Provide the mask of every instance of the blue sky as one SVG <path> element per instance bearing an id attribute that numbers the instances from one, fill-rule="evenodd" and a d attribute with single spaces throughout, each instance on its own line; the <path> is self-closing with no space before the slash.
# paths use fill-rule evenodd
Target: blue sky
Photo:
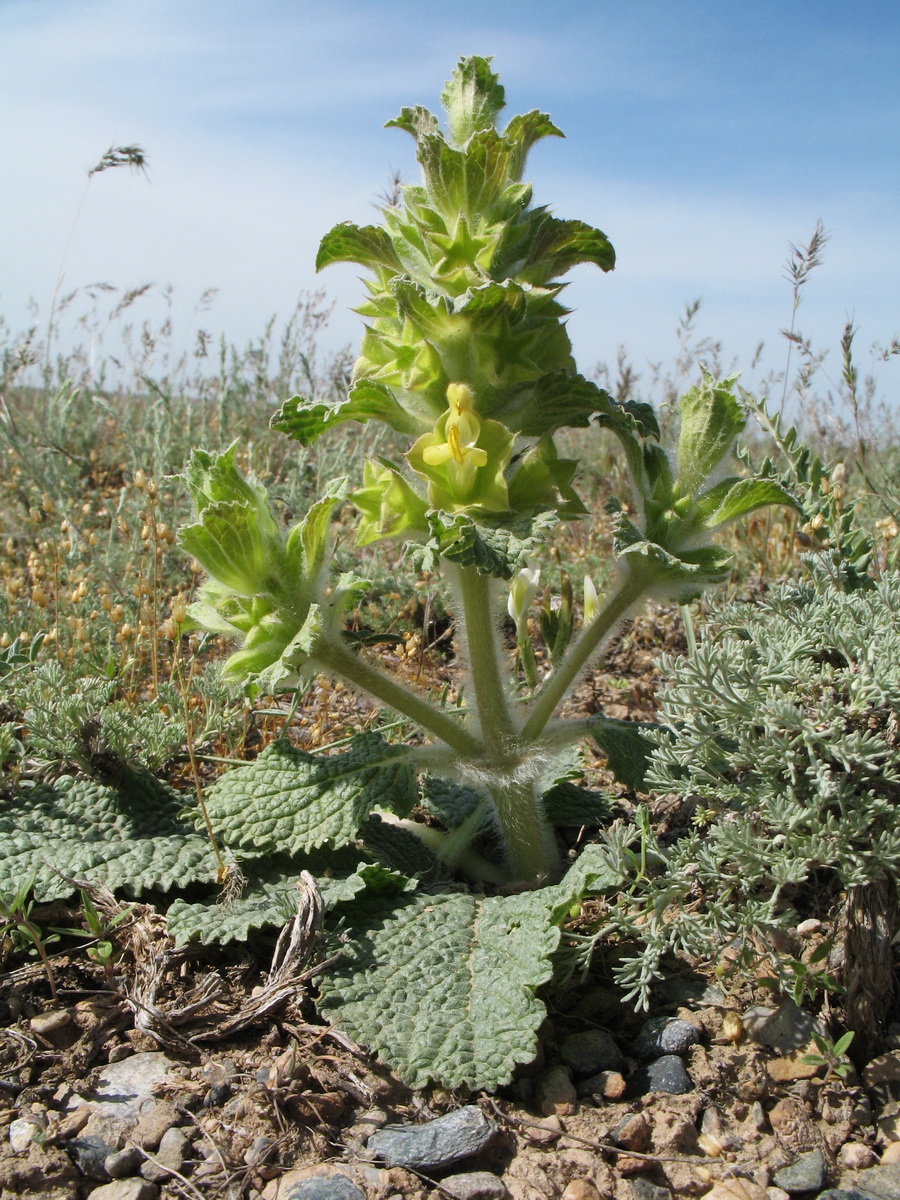
<path id="1" fill-rule="evenodd" d="M 540 143 L 529 160 L 536 201 L 603 228 L 619 252 L 613 277 L 584 266 L 570 274 L 571 336 L 584 371 L 625 345 L 638 367 L 672 360 L 675 324 L 686 302 L 702 298 L 700 333 L 720 338 L 740 366 L 764 340 L 768 367 L 782 365 L 792 297 L 783 277 L 789 242 L 806 242 L 820 217 L 832 237 L 798 314 L 800 328 L 835 359 L 842 325 L 852 315 L 862 348 L 900 333 L 900 71 L 900 5 L 894 0 L 771 0 L 737 3 L 730 0 L 570 0 L 567 4 L 345 0 L 253 0 L 0 0 L 3 215 L 0 231 L 0 311 L 14 332 L 28 326 L 31 299 L 46 317 L 88 170 L 110 144 L 139 143 L 150 157 L 149 178 L 118 169 L 93 178 L 66 257 L 63 293 L 102 280 L 125 290 L 147 282 L 174 287 L 175 344 L 189 344 L 198 323 L 240 344 L 260 333 L 269 316 L 288 317 L 301 291 L 322 285 L 337 302 L 330 344 L 357 342 L 361 323 L 348 309 L 361 298 L 357 267 L 339 266 L 315 279 L 313 261 L 319 237 L 339 219 L 368 223 L 393 168 L 415 177 L 411 138 L 380 127 L 406 103 L 436 107 L 441 86 L 461 53 L 491 54 L 507 90 L 508 114 L 540 107 L 568 136 Z M 151 295 L 135 307 L 135 317 L 158 317 L 163 303 Z M 218 288 L 213 308 L 198 318 L 196 302 L 206 288 Z"/>

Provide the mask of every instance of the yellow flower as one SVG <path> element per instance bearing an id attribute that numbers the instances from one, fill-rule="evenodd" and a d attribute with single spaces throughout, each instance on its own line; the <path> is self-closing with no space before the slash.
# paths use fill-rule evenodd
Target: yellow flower
<path id="1" fill-rule="evenodd" d="M 474 398 L 468 386 L 462 383 L 450 383 L 447 388 L 447 398 L 450 411 L 445 421 L 444 434 L 446 441 L 425 448 L 422 455 L 424 462 L 431 466 L 439 466 L 452 460 L 463 469 L 463 477 L 467 479 L 480 467 L 486 465 L 488 457 L 486 451 L 476 446 L 481 430 L 481 422 L 474 412 Z"/>

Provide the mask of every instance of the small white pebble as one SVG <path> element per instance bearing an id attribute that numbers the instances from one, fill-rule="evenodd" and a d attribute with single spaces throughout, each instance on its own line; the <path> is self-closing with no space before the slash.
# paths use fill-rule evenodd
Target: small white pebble
<path id="1" fill-rule="evenodd" d="M 870 1147 L 862 1143 L 856 1142 L 847 1142 L 841 1148 L 839 1154 L 839 1160 L 841 1164 L 849 1169 L 857 1170 L 869 1168 L 877 1162 L 876 1155 Z"/>
<path id="2" fill-rule="evenodd" d="M 809 937 L 821 931 L 824 927 L 822 922 L 816 919 L 810 918 L 799 923 L 796 929 L 796 933 L 801 937 Z"/>
<path id="3" fill-rule="evenodd" d="M 9 1127 L 9 1143 L 14 1153 L 19 1154 L 26 1151 L 34 1139 L 39 1127 L 36 1122 L 23 1118 L 12 1121 Z"/>
<path id="4" fill-rule="evenodd" d="M 70 1013 L 65 1010 L 55 1010 L 34 1016 L 30 1019 L 29 1023 L 32 1030 L 39 1035 L 45 1035 L 65 1026 L 71 1021 Z"/>

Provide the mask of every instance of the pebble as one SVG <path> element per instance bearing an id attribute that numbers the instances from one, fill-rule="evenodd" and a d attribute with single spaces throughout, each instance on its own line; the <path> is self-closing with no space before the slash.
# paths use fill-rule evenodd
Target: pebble
<path id="1" fill-rule="evenodd" d="M 38 1035 L 45 1036 L 69 1024 L 71 1020 L 71 1014 L 65 1010 L 55 1010 L 32 1017 L 29 1022 L 30 1028 Z"/>
<path id="2" fill-rule="evenodd" d="M 535 1105 L 542 1115 L 547 1116 L 551 1115 L 564 1116 L 571 1115 L 577 1110 L 577 1093 L 567 1068 L 560 1065 L 552 1068 L 543 1074 L 535 1087 Z"/>
<path id="3" fill-rule="evenodd" d="M 874 1058 L 867 1064 L 862 1073 L 863 1084 L 867 1088 L 872 1088 L 880 1084 L 900 1081 L 900 1052 L 893 1051 Z"/>
<path id="4" fill-rule="evenodd" d="M 157 1182 L 169 1177 L 172 1172 L 180 1172 L 190 1149 L 190 1141 L 184 1130 L 174 1127 L 167 1130 L 160 1142 L 157 1152 L 153 1155 L 154 1161 L 146 1160 L 140 1168 L 141 1175 L 146 1179 Z"/>
<path id="5" fill-rule="evenodd" d="M 103 1185 L 90 1192 L 91 1200 L 158 1200 L 158 1190 L 155 1185 L 143 1179 L 137 1178 L 130 1178 Z"/>
<path id="6" fill-rule="evenodd" d="M 886 1165 L 900 1163 L 900 1142 L 895 1141 L 890 1143 L 884 1150 L 881 1157 L 881 1164 Z"/>
<path id="7" fill-rule="evenodd" d="M 824 928 L 823 922 L 811 917 L 799 923 L 796 928 L 797 935 L 803 938 L 807 938 L 820 931 Z"/>
<path id="8" fill-rule="evenodd" d="M 90 1178 L 106 1180 L 108 1175 L 105 1165 L 107 1159 L 116 1152 L 116 1147 L 109 1144 L 101 1137 L 94 1135 L 87 1135 L 67 1141 L 66 1148 L 82 1173 Z"/>
<path id="9" fill-rule="evenodd" d="M 599 1095 L 608 1100 L 615 1100 L 621 1098 L 626 1089 L 626 1080 L 619 1071 L 602 1071 L 579 1083 L 577 1090 L 579 1096 Z"/>
<path id="10" fill-rule="evenodd" d="M 204 1108 L 218 1107 L 225 1103 L 230 1097 L 232 1092 L 231 1084 L 228 1081 L 214 1084 L 209 1088 L 204 1097 L 202 1103 Z"/>
<path id="11" fill-rule="evenodd" d="M 817 1200 L 872 1200 L 871 1196 L 854 1188 L 844 1189 L 836 1188 L 826 1190 L 819 1193 Z"/>
<path id="12" fill-rule="evenodd" d="M 791 1164 L 775 1172 L 772 1178 L 772 1183 L 790 1194 L 820 1190 L 826 1185 L 828 1173 L 828 1166 L 822 1151 L 818 1149 L 802 1155 Z"/>
<path id="13" fill-rule="evenodd" d="M 19 1154 L 24 1153 L 31 1144 L 39 1130 L 39 1122 L 25 1118 L 17 1118 L 10 1123 L 8 1136 L 10 1145 L 14 1153 Z"/>
<path id="14" fill-rule="evenodd" d="M 388 1127 L 373 1134 L 368 1139 L 367 1148 L 390 1165 L 410 1167 L 419 1170 L 441 1169 L 476 1155 L 486 1148 L 497 1132 L 497 1125 L 485 1116 L 477 1106 L 468 1106 L 421 1125 Z"/>
<path id="15" fill-rule="evenodd" d="M 839 1157 L 840 1164 L 849 1169 L 857 1170 L 874 1166 L 877 1158 L 871 1148 L 863 1143 L 855 1142 L 847 1142 L 840 1148 Z"/>
<path id="16" fill-rule="evenodd" d="M 767 1072 L 772 1082 L 783 1083 L 814 1078 L 822 1069 L 821 1064 L 803 1062 L 809 1051 L 805 1049 L 780 1056 L 769 1061 L 766 1065 Z"/>
<path id="17" fill-rule="evenodd" d="M 668 1188 L 653 1183 L 648 1179 L 639 1178 L 629 1181 L 635 1200 L 671 1200 L 672 1194 Z"/>
<path id="18" fill-rule="evenodd" d="M 644 1113 L 640 1112 L 627 1115 L 611 1133 L 611 1140 L 623 1149 L 639 1153 L 644 1153 L 649 1150 L 651 1142 L 651 1128 L 648 1120 Z"/>
<path id="19" fill-rule="evenodd" d="M 554 1143 L 563 1131 L 562 1123 L 559 1117 L 555 1114 L 542 1119 L 524 1131 L 529 1141 L 537 1145 L 544 1145 Z"/>
<path id="20" fill-rule="evenodd" d="M 570 1181 L 562 1193 L 561 1200 L 601 1200 L 601 1195 L 596 1186 L 589 1180 L 582 1178 L 577 1178 Z"/>
<path id="21" fill-rule="evenodd" d="M 879 1200 L 900 1200 L 900 1164 L 882 1164 L 859 1172 L 857 1180 L 860 1190 Z"/>
<path id="22" fill-rule="evenodd" d="M 365 1200 L 365 1196 L 361 1189 L 346 1175 L 339 1173 L 324 1175 L 314 1175 L 291 1185 L 283 1194 L 283 1200 Z"/>
<path id="23" fill-rule="evenodd" d="M 612 1036 L 604 1030 L 589 1030 L 585 1032 L 573 1034 L 565 1038 L 560 1047 L 560 1052 L 564 1062 L 569 1066 L 576 1075 L 586 1076 L 609 1070 L 618 1071 L 624 1063 L 624 1057 L 620 1048 Z"/>
<path id="24" fill-rule="evenodd" d="M 508 1190 L 502 1179 L 495 1174 L 485 1171 L 449 1175 L 441 1181 L 442 1190 L 448 1191 L 459 1200 L 506 1200 L 509 1196 Z"/>
<path id="25" fill-rule="evenodd" d="M 781 1054 L 806 1047 L 812 1039 L 813 1032 L 824 1032 L 814 1018 L 797 1007 L 792 1001 L 788 1000 L 775 1009 L 765 1006 L 758 1006 L 748 1009 L 742 1016 L 745 1029 L 753 1040 Z"/>
<path id="26" fill-rule="evenodd" d="M 654 1092 L 660 1092 L 676 1095 L 693 1091 L 694 1085 L 680 1057 L 673 1054 L 663 1056 L 636 1069 L 628 1079 L 626 1097 L 635 1098 Z"/>
<path id="27" fill-rule="evenodd" d="M 181 1120 L 181 1115 L 172 1103 L 165 1101 L 157 1101 L 150 1110 L 142 1114 L 132 1134 L 133 1140 L 146 1150 L 155 1151 L 159 1146 L 165 1134 Z"/>
<path id="28" fill-rule="evenodd" d="M 691 1047 L 699 1042 L 700 1036 L 696 1027 L 689 1022 L 676 1018 L 659 1017 L 648 1020 L 641 1029 L 634 1043 L 634 1051 L 637 1056 L 643 1058 L 653 1058 L 663 1055 L 685 1055 Z"/>
<path id="29" fill-rule="evenodd" d="M 125 1179 L 139 1169 L 145 1158 L 137 1147 L 129 1146 L 108 1156 L 104 1163 L 104 1169 L 109 1176 L 114 1179 Z"/>

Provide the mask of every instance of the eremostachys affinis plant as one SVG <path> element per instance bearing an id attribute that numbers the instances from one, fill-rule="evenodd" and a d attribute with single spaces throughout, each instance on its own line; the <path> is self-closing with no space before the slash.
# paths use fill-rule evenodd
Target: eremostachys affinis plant
<path id="1" fill-rule="evenodd" d="M 241 643 L 224 668 L 228 677 L 264 690 L 291 689 L 312 673 L 330 673 L 414 722 L 428 738 L 425 746 L 392 745 L 369 731 L 340 756 L 312 757 L 281 741 L 210 789 L 208 817 L 248 879 L 248 890 L 227 909 L 176 905 L 169 919 L 178 935 L 211 937 L 277 918 L 300 868 L 317 875 L 342 937 L 342 957 L 323 983 L 323 1007 L 413 1081 L 496 1086 L 532 1054 L 543 1009 L 534 993 L 548 978 L 563 916 L 584 891 L 618 886 L 620 875 L 600 847 L 591 847 L 562 879 L 555 825 L 601 823 L 608 811 L 604 798 L 566 784 L 565 752 L 592 735 L 628 784 L 640 781 L 643 749 L 639 732 L 611 719 L 560 721 L 555 716 L 574 683 L 617 625 L 649 597 L 684 599 L 725 578 L 730 556 L 713 540 L 717 528 L 765 504 L 791 501 L 776 481 L 726 476 L 724 469 L 746 417 L 731 380 L 703 379 L 680 400 L 680 434 L 673 455 L 658 445 L 659 429 L 650 406 L 619 402 L 577 372 L 565 326 L 561 277 L 578 263 L 613 269 L 615 252 L 603 232 L 535 205 L 523 176 L 527 154 L 536 141 L 561 132 L 536 110 L 496 128 L 505 93 L 487 58 L 463 58 L 442 93 L 446 126 L 423 107 L 405 108 L 392 124 L 414 136 L 423 183 L 405 188 L 377 226 L 337 225 L 322 241 L 316 265 L 352 261 L 367 269 L 366 331 L 347 397 L 331 405 L 295 397 L 284 404 L 273 425 L 306 446 L 344 421 L 385 423 L 407 442 L 402 458 L 366 461 L 361 487 L 333 483 L 300 522 L 285 531 L 274 516 L 265 489 L 236 471 L 233 451 L 194 454 L 186 476 L 198 513 L 180 541 L 210 575 L 191 614 L 198 624 Z M 343 630 L 342 615 L 366 586 L 362 579 L 330 571 L 330 527 L 337 506 L 354 504 L 358 544 L 403 538 L 409 562 L 441 570 L 457 617 L 457 652 L 467 671 L 465 711 L 445 709 L 388 674 Z M 579 463 L 561 456 L 554 439 L 561 429 L 607 427 L 620 440 L 634 492 L 616 518 L 614 583 L 601 601 L 588 594 L 587 618 L 577 632 L 557 619 L 550 672 L 539 680 L 525 646 L 536 577 L 530 558 L 558 523 L 585 516 L 574 485 Z M 515 619 L 532 687 L 517 686 L 498 631 L 507 606 Z M 459 876 L 497 892 L 489 897 L 460 889 Z M 416 804 L 430 811 L 429 825 L 408 819 Z"/>

